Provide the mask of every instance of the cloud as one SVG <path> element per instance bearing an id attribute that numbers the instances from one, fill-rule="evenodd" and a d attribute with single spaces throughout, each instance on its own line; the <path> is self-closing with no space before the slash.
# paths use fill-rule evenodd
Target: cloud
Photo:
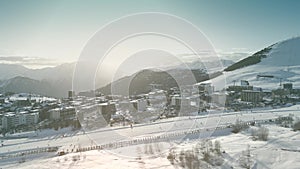
<path id="1" fill-rule="evenodd" d="M 28 56 L 0 56 L 0 63 L 3 64 L 15 64 L 24 66 L 30 68 L 38 68 L 51 67 L 56 66 L 62 63 L 60 61 L 47 58 L 36 57 Z"/>
<path id="2" fill-rule="evenodd" d="M 235 62 L 236 62 L 247 57 L 251 55 L 251 52 L 221 52 L 219 53 L 218 53 L 221 58 L 234 61 Z"/>
<path id="3" fill-rule="evenodd" d="M 11 62 L 9 61 L 14 62 L 19 62 L 24 60 L 24 57 L 18 56 L 0 56 L 0 61 L 6 61 Z"/>
<path id="4" fill-rule="evenodd" d="M 191 62 L 200 61 L 204 62 L 213 61 L 219 61 L 221 59 L 218 54 L 214 51 L 210 50 L 205 50 L 201 51 L 197 53 L 183 53 L 176 56 L 180 57 L 185 62 Z"/>

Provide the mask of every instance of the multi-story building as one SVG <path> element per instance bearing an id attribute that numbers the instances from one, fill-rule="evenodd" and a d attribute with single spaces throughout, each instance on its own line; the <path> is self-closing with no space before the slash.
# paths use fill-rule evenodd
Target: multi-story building
<path id="1" fill-rule="evenodd" d="M 290 90 L 294 89 L 293 88 L 293 84 L 291 83 L 284 83 L 283 85 L 283 89 Z"/>
<path id="2" fill-rule="evenodd" d="M 0 104 L 4 104 L 5 102 L 5 98 L 0 96 Z"/>
<path id="3" fill-rule="evenodd" d="M 0 129 L 4 127 L 2 125 L 3 121 L 2 123 L 3 115 L 4 114 L 0 114 Z"/>
<path id="4" fill-rule="evenodd" d="M 141 112 L 146 110 L 147 108 L 147 101 L 143 99 L 141 99 L 132 101 L 131 102 L 136 111 Z"/>
<path id="5" fill-rule="evenodd" d="M 60 109 L 60 118 L 64 120 L 67 119 L 75 119 L 76 115 L 76 113 L 75 108 L 70 106 L 71 107 L 64 107 Z"/>
<path id="6" fill-rule="evenodd" d="M 39 121 L 39 113 L 35 112 L 37 113 L 30 113 L 26 114 L 25 118 L 27 126 L 28 125 L 33 124 L 37 124 Z"/>
<path id="7" fill-rule="evenodd" d="M 52 120 L 71 120 L 76 118 L 76 113 L 75 108 L 70 106 L 70 107 L 55 108 L 48 111 L 49 115 L 49 119 Z"/>
<path id="8" fill-rule="evenodd" d="M 54 108 L 56 109 L 52 109 L 48 111 L 49 115 L 49 119 L 52 120 L 56 120 L 60 119 L 60 108 Z"/>
<path id="9" fill-rule="evenodd" d="M 262 101 L 262 92 L 260 91 L 247 90 L 243 90 L 241 94 L 241 100 L 247 102 L 258 103 Z"/>
<path id="10" fill-rule="evenodd" d="M 227 89 L 227 91 L 242 92 L 244 90 L 253 90 L 253 86 L 246 85 L 244 86 L 229 86 Z"/>
<path id="11" fill-rule="evenodd" d="M 200 93 L 203 92 L 206 94 L 211 95 L 214 91 L 214 87 L 211 83 L 207 83 L 201 82 L 202 83 L 198 83 L 194 86 L 197 86 Z"/>
<path id="12" fill-rule="evenodd" d="M 211 102 L 216 104 L 220 106 L 225 106 L 226 101 L 227 97 L 227 93 L 220 92 L 216 92 L 212 94 L 211 97 Z"/>
<path id="13" fill-rule="evenodd" d="M 31 113 L 27 112 L 23 111 L 25 112 L 14 113 L 12 112 L 6 113 L 6 114 L 2 116 L 1 122 L 2 124 L 2 128 L 7 128 L 7 129 L 15 127 L 22 125 L 27 125 L 34 124 L 38 123 L 39 118 L 39 114 L 37 113 Z"/>
<path id="14" fill-rule="evenodd" d="M 75 91 L 68 91 L 68 97 L 69 99 L 74 97 L 75 95 Z"/>
<path id="15" fill-rule="evenodd" d="M 16 122 L 15 118 L 15 114 L 11 112 L 7 113 L 3 116 L 2 121 L 2 127 L 6 129 L 15 127 L 15 122 Z"/>

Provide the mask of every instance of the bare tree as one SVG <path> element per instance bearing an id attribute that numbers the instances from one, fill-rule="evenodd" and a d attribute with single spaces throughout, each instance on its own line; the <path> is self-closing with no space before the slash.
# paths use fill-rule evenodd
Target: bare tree
<path id="1" fill-rule="evenodd" d="M 299 119 L 294 123 L 293 128 L 294 131 L 300 130 L 300 119 Z"/>
<path id="2" fill-rule="evenodd" d="M 257 129 L 252 129 L 251 134 L 253 138 L 253 140 L 257 140 L 266 141 L 268 140 L 269 133 L 269 129 L 265 127 L 260 127 Z"/>
<path id="3" fill-rule="evenodd" d="M 242 151 L 242 153 L 239 159 L 239 163 L 241 167 L 246 169 L 250 169 L 252 165 L 251 157 L 250 146 L 248 145 L 246 150 L 244 151 Z"/>
<path id="4" fill-rule="evenodd" d="M 237 119 L 234 125 L 232 125 L 232 132 L 234 133 L 238 133 L 243 130 L 247 128 L 248 126 L 243 124 L 241 120 Z"/>
<path id="5" fill-rule="evenodd" d="M 218 155 L 222 154 L 221 153 L 221 145 L 220 141 L 216 140 L 215 143 L 215 150 Z"/>

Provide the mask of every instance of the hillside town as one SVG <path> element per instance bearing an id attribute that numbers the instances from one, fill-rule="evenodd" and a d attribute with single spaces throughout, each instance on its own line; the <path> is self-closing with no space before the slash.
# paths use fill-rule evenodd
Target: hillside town
<path id="1" fill-rule="evenodd" d="M 81 95 L 76 95 L 74 91 L 68 91 L 68 98 L 57 99 L 34 94 L 22 93 L 15 94 L 9 93 L 2 94 L 0 100 L 0 128 L 3 136 L 10 134 L 28 131 L 35 131 L 50 128 L 57 130 L 66 127 L 71 127 L 75 130 L 82 128 L 89 130 L 110 126 L 131 126 L 135 124 L 153 122 L 160 119 L 182 116 L 191 116 L 208 114 L 214 110 L 222 110 L 225 112 L 247 110 L 251 111 L 258 108 L 276 108 L 294 105 L 300 101 L 300 89 L 294 89 L 292 83 L 280 83 L 279 89 L 271 90 L 265 90 L 257 86 L 252 86 L 247 80 L 241 80 L 240 82 L 236 82 L 221 91 L 215 91 L 213 84 L 209 82 L 203 82 L 188 86 L 179 87 L 173 87 L 166 91 L 159 89 L 160 84 L 152 85 L 152 89 L 149 93 L 131 96 L 111 95 L 104 95 L 98 92 L 94 92 L 94 97 Z"/>

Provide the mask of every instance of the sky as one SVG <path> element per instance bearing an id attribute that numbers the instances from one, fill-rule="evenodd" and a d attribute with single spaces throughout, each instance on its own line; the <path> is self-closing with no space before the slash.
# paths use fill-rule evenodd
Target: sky
<path id="1" fill-rule="evenodd" d="M 299 20 L 300 16 L 300 1 L 292 0 L 193 0 L 186 1 L 182 0 L 108 0 L 106 1 L 96 0 L 0 0 L 0 63 L 13 63 L 26 64 L 33 67 L 39 65 L 56 65 L 60 63 L 76 61 L 85 45 L 92 36 L 102 27 L 111 21 L 127 15 L 142 12 L 162 12 L 178 16 L 187 20 L 197 26 L 206 36 L 211 41 L 217 52 L 223 55 L 229 55 L 243 57 L 245 53 L 255 52 L 276 42 L 300 35 L 300 24 Z"/>

